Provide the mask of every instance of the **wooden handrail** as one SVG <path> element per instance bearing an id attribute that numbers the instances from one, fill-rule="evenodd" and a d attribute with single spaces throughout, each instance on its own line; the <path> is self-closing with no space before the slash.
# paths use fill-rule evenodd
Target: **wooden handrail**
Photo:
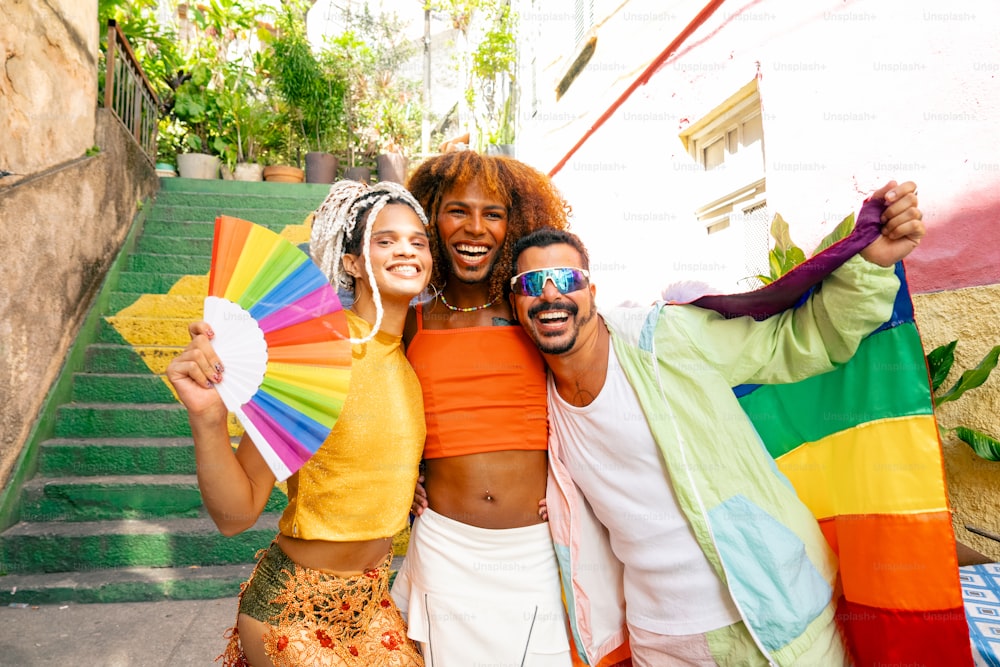
<path id="1" fill-rule="evenodd" d="M 104 100 L 104 107 L 112 111 L 126 127 L 151 161 L 155 163 L 157 149 L 156 142 L 158 119 L 159 100 L 127 40 L 114 19 L 108 19 L 108 26 Z M 126 81 L 118 81 L 118 75 L 124 76 Z"/>

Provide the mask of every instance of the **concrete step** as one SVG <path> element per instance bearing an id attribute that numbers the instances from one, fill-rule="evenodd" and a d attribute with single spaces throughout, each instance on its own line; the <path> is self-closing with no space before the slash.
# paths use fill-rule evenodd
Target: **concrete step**
<path id="1" fill-rule="evenodd" d="M 165 193 L 184 192 L 202 196 L 207 194 L 252 195 L 275 197 L 288 197 L 316 199 L 317 204 L 323 201 L 330 188 L 330 184 L 253 182 L 245 181 L 227 181 L 219 179 L 200 179 L 170 178 L 161 180 L 160 197 Z"/>
<path id="2" fill-rule="evenodd" d="M 102 402 L 107 403 L 169 403 L 175 399 L 163 376 L 147 374 L 89 373 L 76 373 L 73 380 L 72 401 L 80 403 Z"/>
<path id="3" fill-rule="evenodd" d="M 149 253 L 173 255 L 211 256 L 213 238 L 175 236 L 154 234 L 144 231 L 136 246 L 136 251 Z"/>
<path id="4" fill-rule="evenodd" d="M 193 319 L 200 319 L 201 313 L 183 313 L 184 317 L 130 316 L 114 315 L 107 318 L 99 324 L 96 344 L 122 344 L 124 334 L 119 332 L 119 329 L 128 331 L 128 344 L 139 347 L 186 347 L 190 340 L 188 327 Z"/>
<path id="5" fill-rule="evenodd" d="M 223 536 L 209 517 L 183 518 L 106 520 L 85 522 L 19 522 L 0 534 L 0 555 L 7 574 L 28 574 L 83 571 L 98 569 L 134 567 L 173 567 L 250 563 L 259 549 L 267 547 L 277 533 L 278 514 L 263 514 L 253 526 L 240 534 L 230 537 Z"/>
<path id="6" fill-rule="evenodd" d="M 318 207 L 328 193 L 305 193 L 298 196 L 291 195 L 225 192 L 212 193 L 180 192 L 169 190 L 162 190 L 156 195 L 155 206 L 181 206 L 195 203 L 200 206 L 211 207 L 223 210 L 238 208 L 261 210 L 311 211 Z"/>
<path id="7" fill-rule="evenodd" d="M 179 355 L 184 346 L 153 345 L 132 347 L 126 345 L 110 343 L 96 343 L 87 347 L 85 352 L 84 369 L 85 373 L 128 374 L 151 374 L 150 369 L 143 357 L 160 367 L 165 369 L 170 360 Z M 186 322 L 183 329 L 174 333 L 187 335 Z"/>
<path id="8" fill-rule="evenodd" d="M 10 574 L 0 578 L 0 594 L 6 603 L 19 603 L 33 605 L 75 603 L 104 603 L 164 600 L 185 600 L 233 597 L 239 594 L 241 583 L 248 579 L 255 565 L 251 562 L 230 565 L 171 567 L 123 567 L 42 574 Z"/>
<path id="9" fill-rule="evenodd" d="M 148 221 L 164 222 L 168 221 L 187 222 L 214 222 L 218 216 L 225 215 L 245 220 L 265 226 L 282 225 L 303 225 L 307 218 L 323 200 L 321 200 L 312 206 L 307 206 L 297 210 L 286 210 L 246 208 L 244 204 L 226 208 L 210 205 L 201 205 L 200 201 L 193 199 L 189 203 L 181 205 L 155 205 L 148 215 Z"/>
<path id="10" fill-rule="evenodd" d="M 176 286 L 179 281 L 189 275 L 180 273 L 162 273 L 123 271 L 119 276 L 117 289 L 121 292 L 126 293 L 157 294 L 165 294 Z M 205 287 L 202 293 L 207 292 L 207 271 L 201 274 Z"/>
<path id="11" fill-rule="evenodd" d="M 193 475 L 195 471 L 194 445 L 192 438 L 163 438 L 142 437 L 138 438 L 53 438 L 40 443 L 39 474 L 45 477 L 125 475 Z"/>
<path id="12" fill-rule="evenodd" d="M 116 292 L 110 295 L 107 308 L 108 314 L 114 315 L 131 306 L 135 306 L 141 301 L 145 313 L 149 312 L 169 314 L 170 317 L 193 316 L 200 318 L 203 309 L 205 294 L 144 294 L 133 292 Z"/>
<path id="13" fill-rule="evenodd" d="M 210 267 L 210 258 L 206 256 L 176 255 L 144 253 L 135 253 L 130 255 L 126 264 L 127 271 L 189 275 L 194 274 L 208 274 Z"/>
<path id="14" fill-rule="evenodd" d="M 22 487 L 21 520 L 34 522 L 53 521 L 73 521 L 77 522 L 128 519 L 196 518 L 204 516 L 201 497 L 195 475 L 105 475 L 84 477 L 35 477 Z"/>
<path id="15" fill-rule="evenodd" d="M 164 437 L 187 437 L 191 435 L 186 408 L 179 403 L 157 404 L 77 403 L 61 405 L 57 410 L 54 437 L 65 438 Z"/>
<path id="16" fill-rule="evenodd" d="M 143 229 L 143 235 L 164 236 L 179 238 L 213 238 L 215 229 L 214 220 L 209 222 L 203 221 L 154 221 L 145 222 Z M 282 222 L 277 224 L 266 224 L 262 225 L 279 234 L 288 225 Z"/>
<path id="17" fill-rule="evenodd" d="M 92 521 L 130 519 L 153 520 L 168 518 L 194 518 L 206 516 L 196 476 L 191 475 L 119 475 L 51 477 L 36 477 L 23 486 L 21 521 Z M 287 503 L 287 498 L 281 490 L 275 488 L 265 508 L 264 512 L 281 512 Z"/>

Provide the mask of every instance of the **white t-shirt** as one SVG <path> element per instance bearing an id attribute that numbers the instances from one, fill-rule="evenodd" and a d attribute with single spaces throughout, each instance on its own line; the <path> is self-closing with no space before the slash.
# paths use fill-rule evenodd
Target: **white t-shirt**
<path id="1" fill-rule="evenodd" d="M 575 407 L 560 398 L 550 375 L 548 387 L 549 418 L 553 434 L 560 441 L 559 457 L 609 533 L 611 548 L 624 565 L 624 589 L 628 624 L 659 634 L 682 635 L 702 633 L 738 622 L 740 617 L 728 591 L 709 564 L 680 509 L 660 451 L 653 438 L 638 399 L 610 344 L 607 378 L 597 398 L 587 407 Z"/>

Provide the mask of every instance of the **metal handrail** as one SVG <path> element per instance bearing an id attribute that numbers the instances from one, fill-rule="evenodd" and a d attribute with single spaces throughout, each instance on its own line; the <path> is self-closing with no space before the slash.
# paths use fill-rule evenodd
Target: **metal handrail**
<path id="1" fill-rule="evenodd" d="M 105 85 L 103 106 L 114 113 L 125 126 L 152 163 L 156 161 L 159 100 L 116 21 L 109 18 L 108 26 Z"/>

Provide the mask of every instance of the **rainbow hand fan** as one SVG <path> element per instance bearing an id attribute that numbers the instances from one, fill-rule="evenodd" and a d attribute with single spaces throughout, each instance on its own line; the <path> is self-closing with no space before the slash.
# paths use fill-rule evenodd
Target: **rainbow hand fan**
<path id="1" fill-rule="evenodd" d="M 264 227 L 239 219 L 221 215 L 216 220 L 208 294 L 204 306 L 204 318 L 214 330 L 213 346 L 225 368 L 224 381 L 215 386 L 227 407 L 234 413 L 280 482 L 293 474 L 320 448 L 338 418 L 349 384 L 351 349 L 346 318 L 335 288 L 306 254 L 290 242 Z"/>

